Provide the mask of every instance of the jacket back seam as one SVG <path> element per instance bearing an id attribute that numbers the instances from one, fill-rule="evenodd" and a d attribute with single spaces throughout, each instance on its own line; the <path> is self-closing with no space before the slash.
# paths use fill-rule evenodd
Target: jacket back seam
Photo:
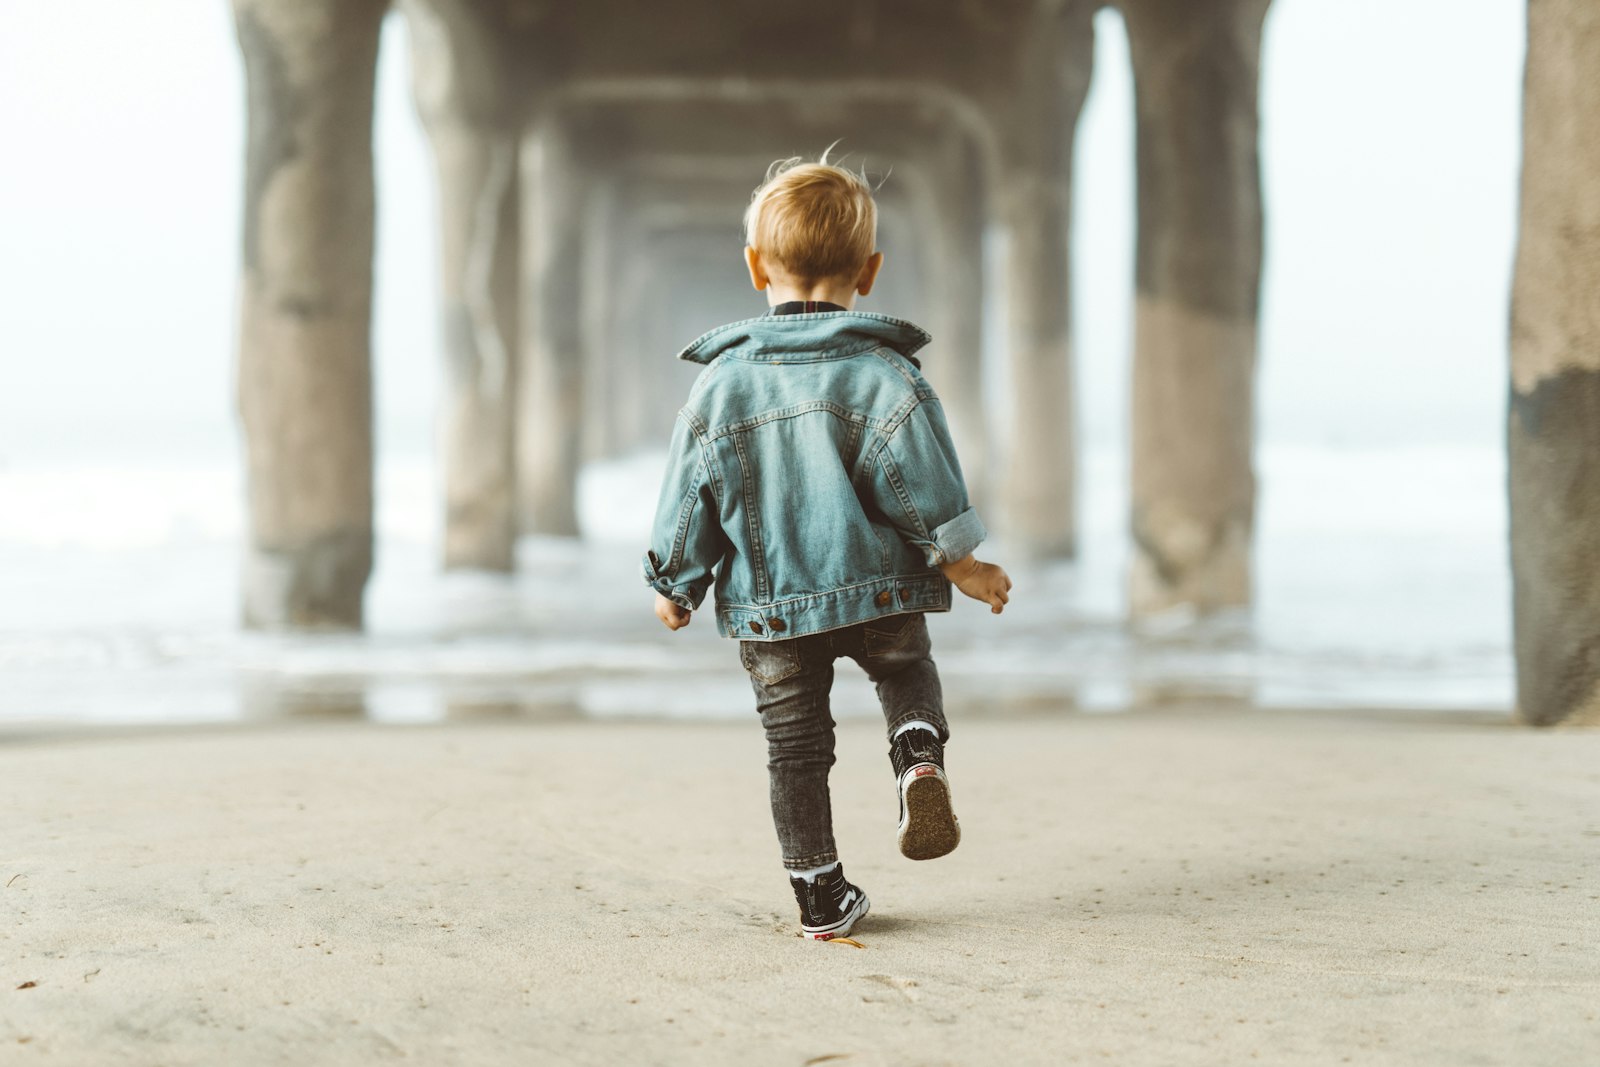
<path id="1" fill-rule="evenodd" d="M 826 411 L 849 423 L 876 427 L 882 425 L 882 421 L 830 401 L 814 401 L 808 403 L 769 411 L 737 421 L 708 434 L 708 440 L 715 441 L 760 427 L 769 423 L 797 417 L 817 411 Z"/>
<path id="2" fill-rule="evenodd" d="M 750 539 L 752 568 L 756 579 L 756 591 L 758 599 L 767 599 L 769 582 L 764 555 L 764 544 L 761 538 L 758 503 L 748 491 L 753 484 L 742 435 L 736 434 L 731 436 L 740 467 L 745 506 L 747 531 Z"/>

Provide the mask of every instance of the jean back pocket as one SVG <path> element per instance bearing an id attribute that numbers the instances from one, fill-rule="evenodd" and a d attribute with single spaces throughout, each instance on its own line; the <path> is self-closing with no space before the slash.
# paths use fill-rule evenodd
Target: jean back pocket
<path id="1" fill-rule="evenodd" d="M 765 641 L 740 641 L 740 662 L 751 676 L 765 686 L 775 685 L 797 674 L 802 668 L 796 640 Z"/>

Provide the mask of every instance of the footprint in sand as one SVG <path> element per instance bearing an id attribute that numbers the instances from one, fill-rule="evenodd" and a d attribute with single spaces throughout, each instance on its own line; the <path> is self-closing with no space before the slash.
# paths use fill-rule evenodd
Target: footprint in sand
<path id="1" fill-rule="evenodd" d="M 762 913 L 750 914 L 744 917 L 745 924 L 777 932 L 787 932 L 788 925 L 777 913 Z"/>
<path id="2" fill-rule="evenodd" d="M 872 983 L 876 988 L 862 996 L 862 1000 L 867 1003 L 890 1003 L 905 1004 L 916 1003 L 920 998 L 915 979 L 903 978 L 882 974 L 861 975 L 861 980 Z"/>

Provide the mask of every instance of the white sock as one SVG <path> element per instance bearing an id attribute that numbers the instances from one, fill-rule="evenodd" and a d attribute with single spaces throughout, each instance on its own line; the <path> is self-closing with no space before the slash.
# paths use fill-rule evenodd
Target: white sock
<path id="1" fill-rule="evenodd" d="M 801 878 L 807 882 L 814 882 L 820 876 L 837 870 L 841 864 L 838 860 L 823 866 L 802 870 L 787 869 L 788 876 Z"/>
<path id="2" fill-rule="evenodd" d="M 912 729 L 923 729 L 933 734 L 937 739 L 939 732 L 934 725 L 924 720 L 913 720 L 903 724 L 897 728 L 891 736 L 891 740 Z"/>

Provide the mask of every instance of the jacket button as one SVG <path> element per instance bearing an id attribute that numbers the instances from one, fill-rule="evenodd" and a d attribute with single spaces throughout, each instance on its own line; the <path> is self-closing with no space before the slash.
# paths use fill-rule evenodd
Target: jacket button
<path id="1" fill-rule="evenodd" d="M 768 625 L 773 632 L 778 633 L 783 633 L 786 629 L 786 625 L 783 620 L 776 618 L 768 620 Z"/>
<path id="2" fill-rule="evenodd" d="M 876 596 L 876 605 L 881 608 L 890 606 L 892 597 L 890 591 L 884 589 Z"/>
<path id="3" fill-rule="evenodd" d="M 763 626 L 758 622 L 752 620 L 749 624 L 750 629 L 757 634 L 761 634 L 763 631 Z"/>

